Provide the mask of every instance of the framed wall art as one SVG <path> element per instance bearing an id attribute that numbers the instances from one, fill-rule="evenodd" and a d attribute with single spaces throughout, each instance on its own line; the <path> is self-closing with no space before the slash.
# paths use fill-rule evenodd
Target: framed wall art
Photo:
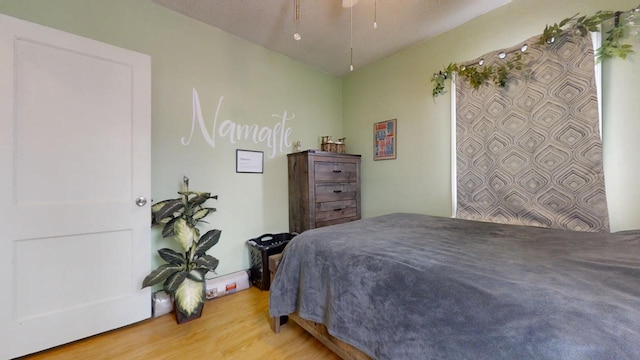
<path id="1" fill-rule="evenodd" d="M 396 159 L 397 153 L 397 119 L 391 119 L 385 121 L 374 123 L 373 133 L 374 137 L 374 153 L 373 160 L 379 160 Z"/>
<path id="2" fill-rule="evenodd" d="M 244 150 L 236 149 L 236 173 L 263 173 L 264 157 L 263 151 Z"/>

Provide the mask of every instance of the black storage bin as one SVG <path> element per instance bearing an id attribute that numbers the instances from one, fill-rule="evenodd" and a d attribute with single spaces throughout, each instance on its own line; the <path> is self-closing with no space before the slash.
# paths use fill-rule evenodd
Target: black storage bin
<path id="1" fill-rule="evenodd" d="M 250 279 L 253 284 L 262 290 L 269 290 L 270 284 L 270 278 L 268 258 L 271 255 L 277 254 L 282 252 L 288 243 L 295 235 L 290 233 L 282 233 L 278 234 L 265 234 L 259 237 L 247 241 L 250 252 Z"/>

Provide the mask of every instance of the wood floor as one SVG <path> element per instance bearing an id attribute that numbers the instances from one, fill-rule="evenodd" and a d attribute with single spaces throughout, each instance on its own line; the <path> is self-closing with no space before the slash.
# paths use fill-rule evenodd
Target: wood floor
<path id="1" fill-rule="evenodd" d="M 268 292 L 263 292 L 254 287 L 237 293 L 207 301 L 201 318 L 178 326 L 172 313 L 39 353 L 23 358 L 28 360 L 47 359 L 81 360 L 90 359 L 223 359 L 239 360 L 254 359 L 339 360 L 339 358 L 295 323 L 290 322 L 284 326 L 279 334 L 275 334 L 270 330 L 268 312 Z"/>

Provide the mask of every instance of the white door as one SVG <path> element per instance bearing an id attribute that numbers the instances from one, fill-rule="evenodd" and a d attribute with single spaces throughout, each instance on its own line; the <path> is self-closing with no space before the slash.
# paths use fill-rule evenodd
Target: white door
<path id="1" fill-rule="evenodd" d="M 150 269 L 150 205 L 136 206 L 137 197 L 150 198 L 150 60 L 148 56 L 6 16 L 0 14 L 0 230 L 0 359 L 16 357 L 96 334 L 150 317 L 150 294 L 148 289 L 140 290 L 143 278 Z"/>

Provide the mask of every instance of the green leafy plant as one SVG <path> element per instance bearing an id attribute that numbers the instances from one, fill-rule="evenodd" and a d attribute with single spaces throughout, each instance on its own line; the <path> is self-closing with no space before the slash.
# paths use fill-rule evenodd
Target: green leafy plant
<path id="1" fill-rule="evenodd" d="M 622 44 L 621 41 L 626 31 L 624 27 L 621 26 L 613 28 L 607 32 L 607 38 L 602 41 L 602 46 L 596 50 L 596 60 L 600 62 L 605 59 L 618 57 L 622 59 L 626 59 L 628 55 L 634 52 L 630 44 Z"/>
<path id="2" fill-rule="evenodd" d="M 599 11 L 591 16 L 577 14 L 552 25 L 546 25 L 536 45 L 547 46 L 551 45 L 562 36 L 573 35 L 587 36 L 591 32 L 598 31 L 603 22 L 615 18 L 614 27 L 607 32 L 607 37 L 596 51 L 596 61 L 600 62 L 605 59 L 618 57 L 625 60 L 629 54 L 634 53 L 631 45 L 622 42 L 628 29 L 628 24 L 619 22 L 620 16 L 627 12 Z M 503 87 L 507 84 L 512 70 L 520 70 L 524 68 L 522 51 L 501 65 L 487 66 L 479 69 L 478 65 L 464 66 L 453 63 L 448 65 L 445 69 L 435 73 L 431 81 L 433 85 L 432 97 L 436 97 L 445 93 L 445 80 L 450 79 L 455 72 L 468 82 L 476 90 L 485 83 L 490 82 L 497 86 Z M 629 11 L 638 11 L 640 6 Z"/>
<path id="3" fill-rule="evenodd" d="M 503 65 L 498 66 L 492 74 L 492 78 L 493 82 L 496 86 L 505 87 L 507 82 L 509 78 L 510 71 L 514 70 L 522 70 L 524 66 L 522 62 L 523 53 L 519 52 L 512 56 L 512 58 Z"/>
<path id="4" fill-rule="evenodd" d="M 434 85 L 432 96 L 434 97 L 445 92 L 444 84 L 446 79 L 450 78 L 454 72 L 458 70 L 457 64 L 452 63 L 443 70 L 445 71 L 440 71 L 435 74 L 431 80 Z"/>
<path id="5" fill-rule="evenodd" d="M 180 198 L 165 200 L 152 205 L 152 225 L 163 225 L 162 237 L 173 237 L 180 247 L 180 252 L 167 248 L 158 249 L 159 256 L 167 262 L 150 273 L 143 281 L 142 288 L 163 282 L 163 289 L 174 297 L 177 310 L 189 317 L 201 310 L 205 300 L 205 276 L 209 271 L 214 272 L 219 263 L 218 259 L 205 253 L 218 242 L 222 232 L 216 229 L 207 231 L 204 235 L 200 236 L 200 231 L 196 226 L 207 216 L 217 210 L 203 205 L 210 199 L 218 199 L 217 195 L 212 196 L 207 192 L 194 192 L 188 190 L 188 179 L 185 177 L 185 191 L 178 192 Z"/>
<path id="6" fill-rule="evenodd" d="M 591 16 L 578 16 L 581 14 L 577 14 L 552 25 L 547 25 L 537 43 L 542 45 L 551 44 L 565 33 L 565 30 L 575 30 L 572 32 L 586 37 L 590 32 L 595 32 L 599 30 L 599 26 L 605 21 L 610 19 L 616 16 L 616 12 L 610 11 L 604 11 L 600 10 Z"/>
<path id="7" fill-rule="evenodd" d="M 491 66 L 478 67 L 479 66 L 467 66 L 462 69 L 459 72 L 460 75 L 467 80 L 474 89 L 478 89 L 484 82 L 490 79 L 493 72 L 493 67 Z"/>
<path id="8" fill-rule="evenodd" d="M 630 54 L 634 52 L 630 44 L 623 44 L 622 41 L 627 30 L 628 24 L 619 22 L 620 17 L 623 12 L 605 11 L 599 11 L 591 16 L 580 16 L 577 14 L 558 23 L 545 27 L 542 35 L 539 40 L 539 44 L 551 44 L 565 32 L 578 34 L 582 36 L 586 36 L 591 32 L 599 31 L 599 27 L 603 22 L 613 18 L 616 19 L 614 26 L 611 30 L 607 31 L 607 37 L 596 51 L 596 61 L 600 62 L 605 59 L 618 57 L 624 59 Z"/>
<path id="9" fill-rule="evenodd" d="M 431 80 L 434 85 L 432 95 L 435 97 L 445 92 L 445 80 L 450 79 L 454 72 L 466 80 L 476 90 L 486 82 L 490 81 L 498 86 L 505 87 L 509 77 L 509 71 L 515 69 L 519 70 L 523 68 L 521 53 L 517 53 L 508 60 L 506 60 L 504 64 L 491 66 L 467 65 L 460 65 L 453 63 L 449 64 L 445 69 L 435 74 Z"/>

